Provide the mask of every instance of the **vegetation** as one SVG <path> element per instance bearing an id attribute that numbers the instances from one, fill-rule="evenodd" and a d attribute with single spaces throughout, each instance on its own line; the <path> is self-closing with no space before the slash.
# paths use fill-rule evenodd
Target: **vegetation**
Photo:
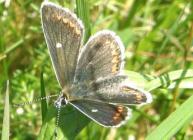
<path id="1" fill-rule="evenodd" d="M 152 0 L 146 1 L 132 0 L 80 0 L 72 1 L 70 0 L 62 1 L 52 0 L 57 3 L 72 10 L 83 20 L 86 30 L 85 41 L 94 33 L 103 29 L 110 29 L 117 33 L 123 41 L 126 50 L 125 71 L 132 81 L 136 83 L 141 87 L 151 92 L 153 97 L 153 102 L 140 108 L 133 107 L 133 116 L 127 123 L 118 129 L 112 128 L 105 128 L 93 122 L 76 110 L 70 106 L 62 107 L 59 125 L 60 128 L 58 134 L 59 139 L 98 139 L 103 140 L 124 139 L 148 139 L 146 140 L 165 139 L 187 140 L 193 138 L 193 54 L 193 16 L 192 11 L 193 5 L 193 1 L 179 0 Z M 59 93 L 60 89 L 54 74 L 42 30 L 39 11 L 40 9 L 41 1 L 24 0 L 1 0 L 0 3 L 0 102 L 0 118 L 3 122 L 0 126 L 0 133 L 2 140 L 8 139 L 8 134 L 12 140 L 31 139 L 51 139 L 54 135 L 56 110 L 53 105 L 55 98 L 37 103 L 20 107 L 15 107 L 12 105 L 32 100 L 37 97 Z M 10 130 L 7 126 L 10 125 Z"/>

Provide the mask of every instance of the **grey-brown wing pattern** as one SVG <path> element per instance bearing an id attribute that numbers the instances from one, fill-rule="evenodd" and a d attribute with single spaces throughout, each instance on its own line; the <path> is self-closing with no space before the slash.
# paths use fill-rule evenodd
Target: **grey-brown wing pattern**
<path id="1" fill-rule="evenodd" d="M 41 9 L 41 13 L 42 25 L 46 41 L 55 71 L 58 80 L 61 87 L 64 87 L 64 85 L 70 84 L 73 82 L 75 70 L 76 68 L 78 55 L 79 53 L 79 49 L 81 45 L 83 34 L 83 26 L 80 20 L 78 19 L 77 19 L 76 15 L 72 13 L 67 9 L 65 9 L 59 6 L 49 2 L 43 2 Z"/>
<path id="2" fill-rule="evenodd" d="M 94 36 L 92 36 L 81 51 L 79 58 L 77 67 L 76 71 L 75 80 L 76 82 L 85 81 L 92 81 L 102 77 L 111 76 L 115 75 L 120 72 L 123 66 L 124 52 L 124 48 L 120 39 L 118 36 L 116 36 L 114 32 L 106 30 L 105 30 L 97 32 Z"/>
<path id="3" fill-rule="evenodd" d="M 123 67 L 124 55 L 124 48 L 119 37 L 117 37 L 113 31 L 101 31 L 89 39 L 88 43 L 84 47 L 81 52 L 79 57 L 78 64 L 75 75 L 75 82 L 73 90 L 71 94 L 70 100 L 82 99 L 91 100 L 109 103 L 122 104 L 128 105 L 133 104 L 139 104 L 150 103 L 152 99 L 149 93 L 136 87 L 132 86 L 125 82 L 128 80 L 127 76 L 120 74 Z"/>
<path id="4" fill-rule="evenodd" d="M 93 84 L 89 87 L 91 88 L 89 94 L 86 95 L 88 96 L 83 98 L 97 101 L 101 101 L 101 100 L 108 103 L 118 104 L 129 105 L 134 105 L 134 104 L 138 105 L 142 104 L 149 103 L 152 101 L 152 98 L 149 92 L 145 91 L 130 84 L 128 84 L 128 77 L 125 75 L 119 75 L 111 77 L 102 79 L 92 83 Z"/>
<path id="5" fill-rule="evenodd" d="M 77 101 L 79 100 L 70 102 L 71 104 L 84 114 L 90 118 L 94 121 L 104 126 L 109 127 L 118 127 L 126 122 L 126 120 L 130 118 L 131 116 L 131 110 L 126 107 L 119 105 L 107 104 L 107 103 L 92 101 Z"/>
<path id="6" fill-rule="evenodd" d="M 117 76 L 113 76 L 99 79 L 95 81 L 90 83 L 89 85 L 85 86 L 85 83 L 81 84 L 83 85 L 77 85 L 81 87 L 87 87 L 85 88 L 74 88 L 74 92 L 73 90 L 71 97 L 79 99 L 84 100 L 89 100 L 114 104 L 131 105 L 138 105 L 142 104 L 149 103 L 152 101 L 152 97 L 151 96 L 148 92 L 130 85 L 127 81 L 128 79 L 129 78 L 125 75 L 115 75 Z"/>

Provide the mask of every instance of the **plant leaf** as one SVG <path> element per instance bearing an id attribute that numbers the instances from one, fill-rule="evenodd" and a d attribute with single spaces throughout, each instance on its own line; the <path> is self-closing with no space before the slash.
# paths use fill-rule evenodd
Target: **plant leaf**
<path id="1" fill-rule="evenodd" d="M 60 130 L 57 134 L 59 139 L 74 139 L 79 133 L 90 121 L 87 117 L 71 106 L 69 105 L 68 105 L 63 108 L 61 108 L 61 111 L 59 121 L 59 126 Z M 50 139 L 54 137 L 54 129 L 56 126 L 55 121 L 57 113 L 57 112 L 56 108 L 52 106 L 53 107 L 49 107 L 48 112 L 46 116 L 45 120 L 41 129 L 41 131 L 38 139 L 41 140 L 46 139 Z"/>
<path id="2" fill-rule="evenodd" d="M 151 133 L 147 136 L 146 140 L 155 140 L 171 139 L 172 136 L 183 127 L 183 125 L 189 122 L 193 119 L 193 94 L 189 99 L 184 102 L 180 107 L 167 118 Z"/>
<path id="3" fill-rule="evenodd" d="M 156 78 L 153 80 L 152 80 L 146 84 L 145 89 L 149 90 L 150 91 L 157 88 L 161 86 L 168 86 L 173 82 L 177 80 L 182 80 L 186 78 L 190 78 L 193 77 L 193 71 L 192 69 L 189 69 L 185 70 L 178 70 L 167 73 L 161 76 Z"/>
<path id="4" fill-rule="evenodd" d="M 46 100 L 41 100 L 41 107 L 42 119 L 42 123 L 44 121 L 47 111 L 47 104 Z M 40 82 L 41 88 L 41 95 L 42 99 L 44 97 L 46 97 L 45 89 L 43 76 L 43 72 L 41 72 Z"/>
<path id="5" fill-rule="evenodd" d="M 9 111 L 10 113 L 9 104 L 9 81 L 7 80 L 6 90 L 5 99 L 4 114 L 3 121 L 2 134 L 1 139 L 4 140 L 9 140 L 9 136 L 10 126 L 10 118 Z"/>
<path id="6" fill-rule="evenodd" d="M 169 72 L 162 75 L 156 78 L 148 75 L 144 75 L 136 72 L 130 71 L 125 71 L 125 72 L 128 76 L 131 81 L 138 86 L 144 88 L 149 91 L 153 91 L 151 90 L 156 89 L 162 86 L 168 86 L 168 88 L 175 88 L 175 86 L 174 86 L 177 80 L 181 80 L 179 86 L 179 88 L 191 88 L 191 84 L 193 81 L 193 69 L 188 69 L 186 70 L 178 70 Z"/>
<path id="7" fill-rule="evenodd" d="M 87 3 L 89 2 L 86 0 L 76 0 L 76 3 L 77 9 L 76 9 L 78 17 L 82 20 L 85 28 L 84 38 L 84 42 L 86 42 L 90 36 L 91 34 L 90 22 L 90 18 L 89 15 L 90 15 L 89 11 L 89 7 Z"/>

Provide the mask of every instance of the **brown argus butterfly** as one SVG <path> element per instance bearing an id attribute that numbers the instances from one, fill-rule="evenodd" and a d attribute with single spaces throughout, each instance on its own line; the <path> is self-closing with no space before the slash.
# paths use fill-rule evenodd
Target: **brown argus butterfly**
<path id="1" fill-rule="evenodd" d="M 152 98 L 151 94 L 143 90 L 129 84 L 127 76 L 123 73 L 124 61 L 124 46 L 120 39 L 114 32 L 107 30 L 103 30 L 98 32 L 89 39 L 87 43 L 83 46 L 82 42 L 84 33 L 84 27 L 80 19 L 77 18 L 75 14 L 71 12 L 67 9 L 50 2 L 43 2 L 41 8 L 41 13 L 42 25 L 44 34 L 54 69 L 57 79 L 61 87 L 61 93 L 55 104 L 58 109 L 63 105 L 69 103 L 92 120 L 103 126 L 111 127 L 115 126 L 119 126 L 124 123 L 127 119 L 131 117 L 131 110 L 126 106 L 133 105 L 139 105 L 152 102 Z"/>

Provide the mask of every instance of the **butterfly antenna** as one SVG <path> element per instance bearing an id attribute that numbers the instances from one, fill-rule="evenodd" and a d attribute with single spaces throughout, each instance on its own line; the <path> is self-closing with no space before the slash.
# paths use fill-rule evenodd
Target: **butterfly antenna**
<path id="1" fill-rule="evenodd" d="M 55 138 L 57 139 L 58 134 L 58 130 L 59 120 L 61 108 L 61 107 L 62 106 L 58 107 L 56 121 L 56 126 L 54 132 Z"/>
<path id="2" fill-rule="evenodd" d="M 32 104 L 36 102 L 38 102 L 42 100 L 46 100 L 51 98 L 54 97 L 58 96 L 58 94 L 54 95 L 50 95 L 43 97 L 36 98 L 31 101 L 26 102 L 18 104 L 13 104 L 13 106 L 18 107 L 23 107 L 23 106 Z"/>

